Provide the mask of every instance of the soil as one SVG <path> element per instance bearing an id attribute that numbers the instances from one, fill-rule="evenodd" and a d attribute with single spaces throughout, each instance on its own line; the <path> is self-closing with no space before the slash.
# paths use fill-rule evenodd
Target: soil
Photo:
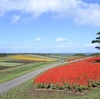
<path id="1" fill-rule="evenodd" d="M 31 94 L 36 93 L 38 93 L 38 95 L 42 93 L 43 94 L 49 93 L 50 94 L 57 93 L 55 92 L 66 94 L 71 94 L 77 96 L 79 96 L 87 94 L 90 90 L 85 90 L 82 92 L 74 90 L 70 91 L 72 90 L 61 90 L 47 89 L 36 89 L 34 85 L 33 84 L 32 90 L 31 88 L 29 93 Z"/>
<path id="2" fill-rule="evenodd" d="M 44 61 L 39 61 L 27 60 L 15 60 L 11 61 L 4 61 L 4 62 L 17 63 L 25 63 L 26 64 L 31 63 L 42 62 L 46 62 Z"/>

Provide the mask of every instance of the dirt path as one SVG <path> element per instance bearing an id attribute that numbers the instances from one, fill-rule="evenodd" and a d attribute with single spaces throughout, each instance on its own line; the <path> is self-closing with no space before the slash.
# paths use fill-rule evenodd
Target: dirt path
<path id="1" fill-rule="evenodd" d="M 55 64 L 41 68 L 30 73 L 29 73 L 17 78 L 7 82 L 0 84 L 0 94 L 4 94 L 5 93 L 11 89 L 17 86 L 18 85 L 22 84 L 22 83 L 31 79 L 34 78 L 34 77 L 42 72 L 43 72 L 49 69 L 59 65 L 66 64 L 64 63 L 57 63 Z M 83 59 L 74 60 L 69 62 L 65 62 L 68 63 L 69 63 L 81 60 L 85 59 L 87 58 L 83 58 Z"/>

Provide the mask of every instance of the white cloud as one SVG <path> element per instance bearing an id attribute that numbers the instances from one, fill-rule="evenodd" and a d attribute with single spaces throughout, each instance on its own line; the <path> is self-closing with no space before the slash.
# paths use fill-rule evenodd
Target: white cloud
<path id="1" fill-rule="evenodd" d="M 71 43 L 67 42 L 69 43 L 62 43 L 58 44 L 57 48 L 75 48 L 77 46 L 75 46 Z"/>
<path id="2" fill-rule="evenodd" d="M 100 4 L 92 3 L 94 4 L 90 3 L 83 2 L 83 0 L 0 0 L 0 15 L 2 15 L 6 13 L 6 12 L 15 11 L 20 11 L 22 13 L 31 13 L 32 16 L 37 17 L 42 15 L 40 14 L 47 13 L 51 13 L 56 17 L 63 17 L 72 19 L 73 21 L 79 24 L 87 24 L 91 25 L 100 26 Z"/>
<path id="3" fill-rule="evenodd" d="M 86 4 L 86 2 L 84 7 L 86 8 L 82 8 L 82 7 L 79 9 L 78 9 L 76 14 L 74 18 L 75 22 L 79 24 L 87 24 L 91 25 L 100 26 L 100 5 L 98 4 Z"/>
<path id="4" fill-rule="evenodd" d="M 95 47 L 100 45 L 96 43 L 94 43 L 94 44 L 90 43 L 91 44 L 85 44 L 84 47 Z"/>
<path id="5" fill-rule="evenodd" d="M 59 42 L 65 42 L 67 40 L 64 38 L 56 38 L 56 40 L 54 41 Z"/>
<path id="6" fill-rule="evenodd" d="M 12 17 L 12 21 L 10 22 L 14 23 L 18 21 L 19 19 L 20 21 L 20 15 L 13 15 Z"/>
<path id="7" fill-rule="evenodd" d="M 38 37 L 34 40 L 38 42 L 42 40 L 40 39 L 42 38 Z"/>

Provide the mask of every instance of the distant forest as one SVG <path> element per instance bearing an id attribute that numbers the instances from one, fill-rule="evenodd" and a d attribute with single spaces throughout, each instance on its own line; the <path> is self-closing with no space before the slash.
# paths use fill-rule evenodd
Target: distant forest
<path id="1" fill-rule="evenodd" d="M 0 57 L 2 57 L 10 55 L 70 55 L 74 56 L 72 55 L 77 56 L 96 56 L 100 55 L 100 53 L 73 53 L 75 54 L 67 53 L 0 53 Z"/>

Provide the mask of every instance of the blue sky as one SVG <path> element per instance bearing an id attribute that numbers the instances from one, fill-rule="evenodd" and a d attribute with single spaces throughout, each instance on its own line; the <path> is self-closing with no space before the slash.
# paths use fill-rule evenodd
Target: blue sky
<path id="1" fill-rule="evenodd" d="M 0 0 L 0 52 L 2 53 L 6 52 L 11 53 L 18 52 L 18 53 L 22 52 L 37 53 L 82 53 L 99 52 L 99 50 L 95 49 L 96 44 L 91 44 L 91 41 L 96 38 L 96 34 L 100 29 L 100 1 L 98 0 Z"/>

